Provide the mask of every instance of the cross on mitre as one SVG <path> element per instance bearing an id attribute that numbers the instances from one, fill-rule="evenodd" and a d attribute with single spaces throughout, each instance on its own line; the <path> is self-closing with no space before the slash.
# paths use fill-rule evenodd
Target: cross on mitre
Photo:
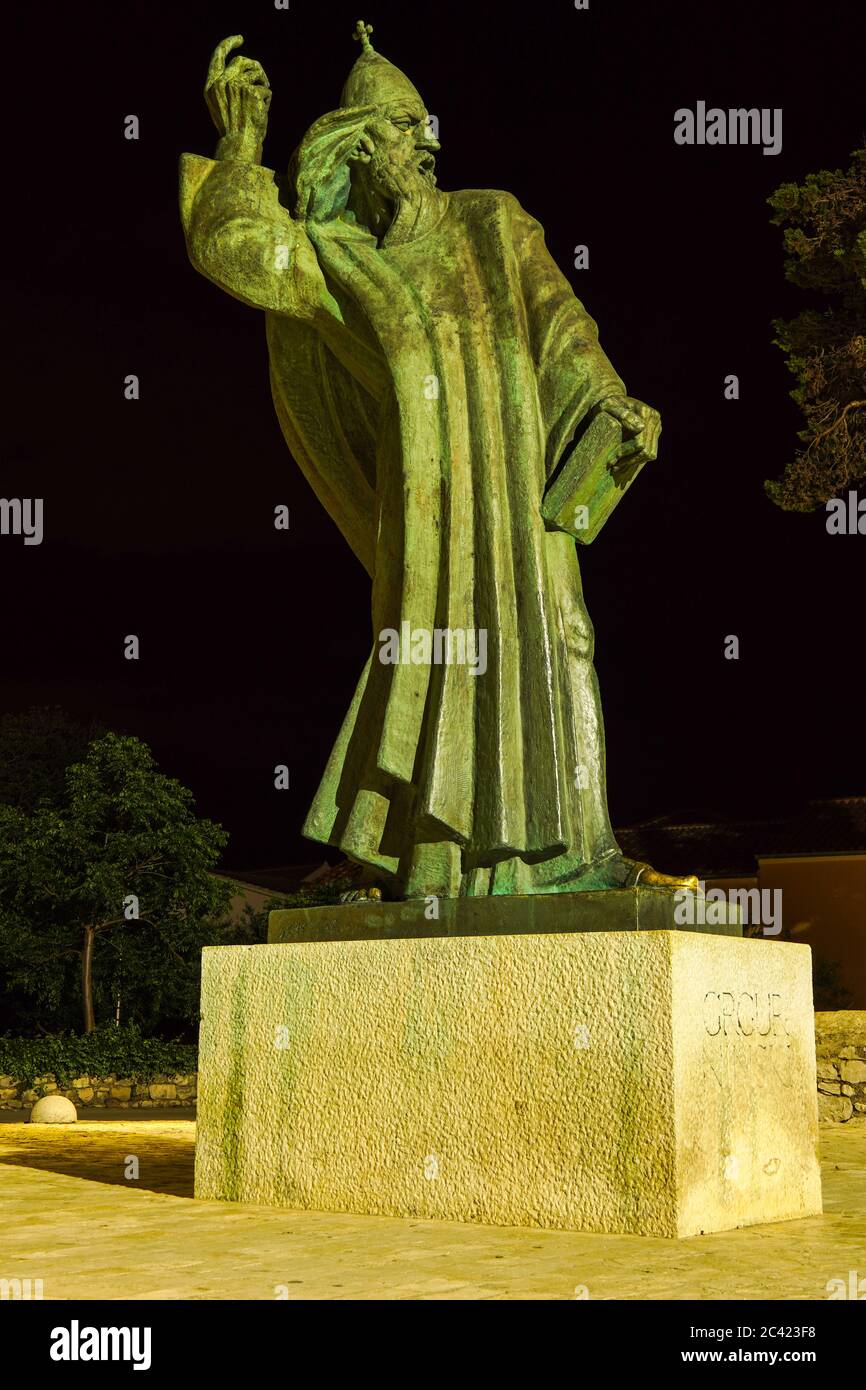
<path id="1" fill-rule="evenodd" d="M 373 25 L 367 24 L 362 20 L 358 20 L 353 35 L 354 40 L 361 42 L 363 50 L 366 52 L 372 51 L 372 47 L 369 36 L 373 33 Z"/>

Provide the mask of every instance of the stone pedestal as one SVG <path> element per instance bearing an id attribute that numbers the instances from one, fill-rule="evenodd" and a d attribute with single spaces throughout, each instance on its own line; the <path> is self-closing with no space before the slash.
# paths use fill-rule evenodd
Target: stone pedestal
<path id="1" fill-rule="evenodd" d="M 412 935 L 290 941 L 204 950 L 195 1196 L 311 1209 L 675 1237 L 812 1215 L 822 1210 L 817 1149 L 816 1077 L 809 947 L 800 944 L 671 930 L 530 933 Z M 369 911 L 351 908 L 317 909 L 339 924 Z M 286 937 L 288 913 L 280 913 L 273 929 Z"/>
<path id="2" fill-rule="evenodd" d="M 375 900 L 349 905 L 320 906 L 270 912 L 268 943 L 307 941 L 545 933 L 673 930 L 742 936 L 740 908 L 723 903 L 707 904 L 705 910 L 688 913 L 679 908 L 677 894 L 657 889 L 633 888 L 564 894 L 487 896 L 400 902 Z M 692 917 L 692 923 L 681 923 L 682 917 Z"/>

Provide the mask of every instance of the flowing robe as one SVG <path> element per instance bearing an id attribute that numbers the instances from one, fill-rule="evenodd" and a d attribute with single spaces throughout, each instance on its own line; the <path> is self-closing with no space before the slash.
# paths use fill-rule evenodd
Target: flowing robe
<path id="1" fill-rule="evenodd" d="M 497 891 L 491 878 L 506 864 L 586 866 L 616 851 L 606 805 L 603 727 L 592 660 L 593 644 L 573 538 L 546 530 L 539 511 L 543 491 L 581 420 L 601 398 L 626 389 L 599 346 L 596 326 L 549 255 L 540 225 L 506 192 L 471 190 L 439 195 L 441 217 L 419 236 L 389 247 L 349 220 L 296 222 L 280 203 L 273 174 L 261 167 L 185 156 L 181 163 L 181 206 L 190 257 L 196 268 L 229 293 L 266 313 L 273 400 L 290 452 L 372 579 L 372 649 L 305 824 L 303 833 L 406 881 L 420 846 L 445 843 L 457 854 L 458 874 L 443 891 Z M 407 630 L 486 631 L 487 669 L 476 675 L 469 664 L 380 660 L 380 633 Z"/>

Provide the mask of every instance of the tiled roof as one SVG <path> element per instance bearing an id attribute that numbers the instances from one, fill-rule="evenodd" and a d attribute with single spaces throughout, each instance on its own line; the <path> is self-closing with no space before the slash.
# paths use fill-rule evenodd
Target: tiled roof
<path id="1" fill-rule="evenodd" d="M 618 842 L 629 857 L 647 861 L 663 872 L 682 873 L 695 872 L 705 878 L 756 873 L 758 859 L 813 854 L 866 853 L 866 796 L 810 801 L 787 815 L 739 820 L 706 812 L 683 813 L 655 818 L 617 831 Z"/>
<path id="2" fill-rule="evenodd" d="M 277 895 L 297 892 L 303 882 L 317 878 L 324 861 L 316 861 L 315 863 L 275 866 L 256 869 L 221 870 L 219 875 L 237 882 L 269 890 Z"/>

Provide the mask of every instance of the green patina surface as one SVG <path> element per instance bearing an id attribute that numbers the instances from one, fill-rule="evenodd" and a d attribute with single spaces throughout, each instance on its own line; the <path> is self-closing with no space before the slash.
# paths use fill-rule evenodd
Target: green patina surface
<path id="1" fill-rule="evenodd" d="M 265 314 L 274 405 L 290 452 L 372 580 L 372 648 L 304 826 L 304 833 L 367 865 L 394 898 L 545 894 L 622 888 L 639 874 L 617 847 L 607 809 L 603 721 L 593 661 L 594 636 L 583 597 L 575 540 L 592 540 L 643 464 L 657 455 L 658 413 L 631 397 L 599 343 L 596 325 L 549 254 L 540 224 L 507 191 L 441 191 L 433 169 L 440 145 L 421 95 L 405 75 L 373 49 L 369 26 L 358 23 L 361 50 L 336 107 L 312 122 L 282 177 L 261 164 L 271 91 L 260 63 L 231 53 L 243 40 L 234 35 L 216 48 L 205 94 L 220 136 L 214 160 L 187 154 L 181 159 L 180 210 L 192 264 L 218 287 Z M 386 633 L 399 642 L 397 660 L 384 660 Z M 444 659 L 434 646 L 436 633 L 447 634 Z"/>
<path id="2" fill-rule="evenodd" d="M 435 903 L 372 901 L 342 906 L 300 908 L 275 911 L 269 914 L 268 944 L 308 941 L 370 940 L 407 937 L 586 932 L 683 930 L 742 936 L 740 908 L 725 903 L 712 904 L 711 921 L 700 925 L 679 925 L 676 919 L 677 903 L 673 895 L 654 889 L 629 888 L 583 893 L 572 901 L 557 895 L 538 895 L 476 898 L 443 899 Z"/>

